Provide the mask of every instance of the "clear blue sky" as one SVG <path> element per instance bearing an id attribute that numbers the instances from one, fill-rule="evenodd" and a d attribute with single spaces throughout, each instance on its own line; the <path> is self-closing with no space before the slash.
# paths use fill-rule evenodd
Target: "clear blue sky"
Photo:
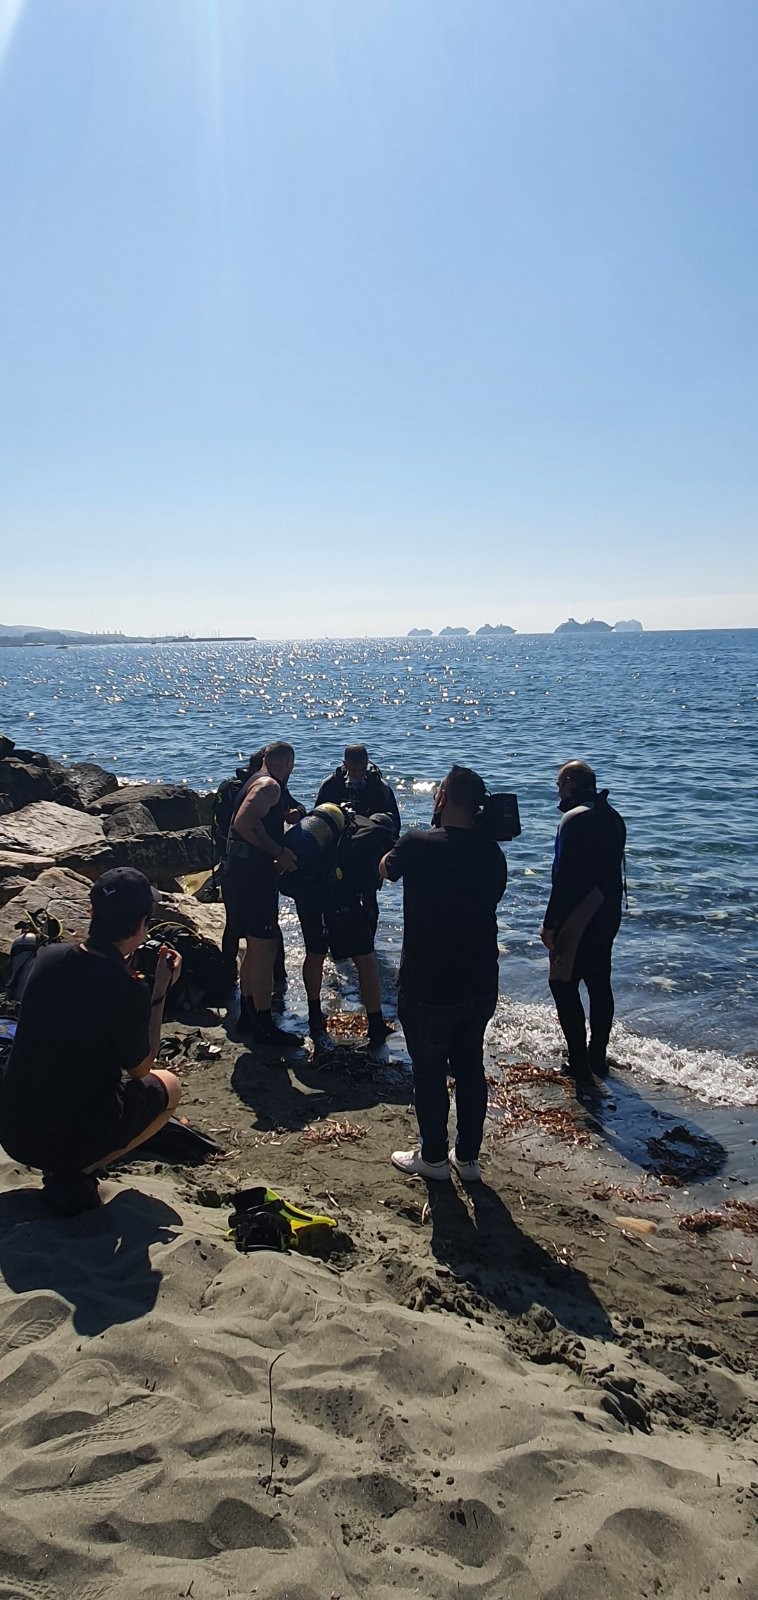
<path id="1" fill-rule="evenodd" d="M 649 627 L 758 625 L 758 372 L 756 326 L 758 271 L 758 4 L 752 0 L 297 0 L 0 0 L 0 621 L 133 630 L 244 631 L 264 636 L 370 633 L 505 620 L 521 628 L 551 628 L 566 615 L 637 616 Z"/>

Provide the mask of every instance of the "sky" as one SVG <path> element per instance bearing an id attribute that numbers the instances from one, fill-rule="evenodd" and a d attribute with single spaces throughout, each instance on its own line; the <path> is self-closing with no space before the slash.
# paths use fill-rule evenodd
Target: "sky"
<path id="1" fill-rule="evenodd" d="M 549 630 L 566 617 L 639 618 L 647 628 L 758 626 L 758 318 L 758 4 L 746 0 L 244 0 L 0 0 L 0 622 L 147 632 L 244 633 L 261 637 L 396 634 L 411 628 L 505 622 L 521 630 Z"/>

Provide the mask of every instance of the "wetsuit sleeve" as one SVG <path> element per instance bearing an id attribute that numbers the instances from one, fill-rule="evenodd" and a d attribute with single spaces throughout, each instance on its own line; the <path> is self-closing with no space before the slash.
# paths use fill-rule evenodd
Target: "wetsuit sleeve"
<path id="1" fill-rule="evenodd" d="M 391 787 L 387 784 L 383 784 L 383 789 L 384 809 L 392 818 L 398 835 L 401 829 L 401 823 L 399 809 L 395 795 Z"/>
<path id="2" fill-rule="evenodd" d="M 581 900 L 587 889 L 586 850 L 579 818 L 568 818 L 561 823 L 556 836 L 554 861 L 552 871 L 552 890 L 543 920 L 544 928 L 554 930 L 560 927 L 576 904 Z"/>

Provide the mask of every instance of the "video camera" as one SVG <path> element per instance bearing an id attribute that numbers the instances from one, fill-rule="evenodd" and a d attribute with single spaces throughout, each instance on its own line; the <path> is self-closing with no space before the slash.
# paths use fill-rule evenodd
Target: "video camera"
<path id="1" fill-rule="evenodd" d="M 476 816 L 474 824 L 475 828 L 488 837 L 498 842 L 506 842 L 521 836 L 521 827 L 517 795 L 510 793 L 487 793 L 484 802 Z M 441 813 L 435 811 L 432 817 L 432 827 L 440 827 Z"/>
<path id="2" fill-rule="evenodd" d="M 521 833 L 521 827 L 517 795 L 512 793 L 498 792 L 500 793 L 488 793 L 483 807 L 476 819 L 475 826 L 499 843 L 516 839 Z"/>

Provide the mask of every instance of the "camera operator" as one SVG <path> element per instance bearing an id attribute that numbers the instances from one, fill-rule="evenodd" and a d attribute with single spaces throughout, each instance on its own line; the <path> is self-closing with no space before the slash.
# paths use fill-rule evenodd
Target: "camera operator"
<path id="1" fill-rule="evenodd" d="M 155 1066 L 166 994 L 181 972 L 181 957 L 165 945 L 159 950 L 152 987 L 130 967 L 132 956 L 145 939 L 155 901 L 148 880 L 137 870 L 123 866 L 104 873 L 90 888 L 92 915 L 88 938 L 82 943 L 54 943 L 39 952 L 24 992 L 13 1049 L 0 1084 L 0 1142 L 13 1160 L 43 1170 L 43 1195 L 58 1212 L 71 1216 L 100 1204 L 95 1171 L 144 1142 L 164 1125 L 180 1101 L 180 1083 L 173 1073 Z"/>
<path id="2" fill-rule="evenodd" d="M 398 1011 L 412 1063 L 420 1146 L 417 1150 L 393 1152 L 391 1161 L 400 1171 L 433 1179 L 449 1179 L 451 1164 L 464 1182 L 481 1177 L 478 1159 L 487 1105 L 483 1055 L 484 1032 L 496 1006 L 498 986 L 497 906 L 505 891 L 507 878 L 506 860 L 491 830 L 482 822 L 487 796 L 483 779 L 471 769 L 455 765 L 436 791 L 434 825 L 431 830 L 413 830 L 403 835 L 379 866 L 382 876 L 392 881 L 404 880 L 404 932 L 399 979 Z M 448 1153 L 448 1074 L 455 1079 L 457 1137 Z"/>

